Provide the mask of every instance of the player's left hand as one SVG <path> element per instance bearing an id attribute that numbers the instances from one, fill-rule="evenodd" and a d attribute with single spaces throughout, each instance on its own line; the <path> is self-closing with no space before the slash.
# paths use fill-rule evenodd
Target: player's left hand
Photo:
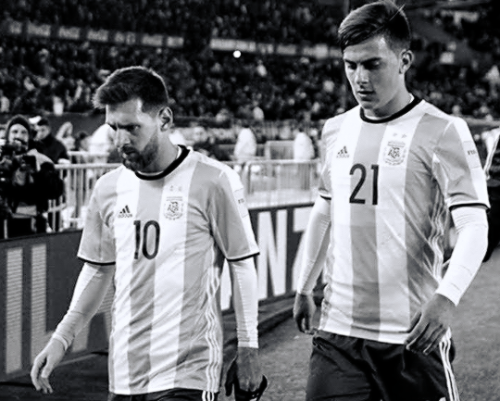
<path id="1" fill-rule="evenodd" d="M 237 366 L 237 375 L 239 386 L 243 391 L 254 391 L 260 386 L 262 379 L 262 373 L 260 363 L 260 359 L 257 348 L 242 347 L 238 347 Z"/>
<path id="2" fill-rule="evenodd" d="M 260 366 L 260 361 L 257 348 L 238 347 L 238 356 L 230 362 L 225 381 L 225 392 L 227 397 L 230 396 L 234 387 L 234 396 L 236 401 L 258 401 L 262 395 L 267 386 L 267 378 L 262 374 Z"/>
<path id="3" fill-rule="evenodd" d="M 444 335 L 451 325 L 456 307 L 453 302 L 444 296 L 436 293 L 427 304 L 423 307 L 422 311 L 416 314 L 412 320 L 410 327 L 410 332 L 405 343 L 406 348 L 414 352 L 421 352 L 427 355 L 436 348 Z"/>

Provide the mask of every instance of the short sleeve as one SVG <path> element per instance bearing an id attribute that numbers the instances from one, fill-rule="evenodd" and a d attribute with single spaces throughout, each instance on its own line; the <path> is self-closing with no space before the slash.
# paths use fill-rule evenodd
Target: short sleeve
<path id="1" fill-rule="evenodd" d="M 464 205 L 469 205 L 480 204 L 489 207 L 486 183 L 486 178 L 481 163 L 477 149 L 469 129 L 464 120 L 458 119 L 453 119 L 447 126 L 438 143 L 435 151 L 433 167 L 435 176 L 440 186 L 445 197 L 446 202 L 449 208 Z"/>
<path id="2" fill-rule="evenodd" d="M 218 180 L 214 181 L 213 194 L 210 203 L 210 219 L 215 240 L 226 259 L 230 261 L 235 261 L 247 258 L 258 254 L 259 252 L 251 224 L 250 218 L 244 194 L 244 189 L 238 174 L 228 167 L 220 175 Z"/>
<path id="3" fill-rule="evenodd" d="M 107 265 L 115 263 L 115 245 L 111 229 L 105 222 L 102 217 L 99 198 L 100 198 L 99 191 L 100 186 L 96 184 L 90 200 L 78 252 L 78 258 L 86 262 L 99 265 Z"/>
<path id="4" fill-rule="evenodd" d="M 338 124 L 335 118 L 327 120 L 323 128 L 321 138 L 321 153 L 323 156 L 323 160 L 318 191 L 319 195 L 324 198 L 330 200 L 332 196 L 331 179 L 331 170 L 333 149 L 335 142 Z"/>

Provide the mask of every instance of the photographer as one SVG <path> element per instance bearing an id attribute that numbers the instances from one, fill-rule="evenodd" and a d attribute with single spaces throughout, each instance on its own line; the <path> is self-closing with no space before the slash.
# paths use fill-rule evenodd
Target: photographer
<path id="1" fill-rule="evenodd" d="M 47 221 L 45 215 L 48 209 L 48 200 L 57 198 L 63 194 L 64 185 L 57 172 L 52 161 L 46 156 L 38 152 L 34 146 L 35 142 L 31 139 L 31 129 L 28 120 L 18 114 L 7 123 L 6 132 L 6 142 L 1 149 L 0 164 L 0 237 L 3 239 L 47 232 Z"/>

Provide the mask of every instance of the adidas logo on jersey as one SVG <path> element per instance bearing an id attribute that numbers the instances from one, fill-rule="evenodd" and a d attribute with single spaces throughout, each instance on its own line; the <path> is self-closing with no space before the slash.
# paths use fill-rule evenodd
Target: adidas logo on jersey
<path id="1" fill-rule="evenodd" d="M 346 146 L 345 146 L 339 150 L 337 154 L 337 158 L 348 158 L 349 156 L 349 154 Z"/>
<path id="2" fill-rule="evenodd" d="M 117 217 L 120 218 L 128 218 L 132 217 L 132 215 L 128 206 L 127 204 L 123 209 L 119 212 Z"/>

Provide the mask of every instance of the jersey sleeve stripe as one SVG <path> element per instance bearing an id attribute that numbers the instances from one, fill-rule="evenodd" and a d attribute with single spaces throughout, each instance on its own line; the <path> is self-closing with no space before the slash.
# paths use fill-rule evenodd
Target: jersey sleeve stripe
<path id="1" fill-rule="evenodd" d="M 236 262 L 247 259 L 253 257 L 257 256 L 261 253 L 259 252 L 254 252 L 256 253 L 249 254 L 249 255 L 236 258 L 228 258 L 227 261 L 232 262 Z"/>
<path id="2" fill-rule="evenodd" d="M 99 262 L 88 259 L 78 256 L 78 259 L 85 263 L 89 263 L 95 265 L 103 266 L 107 266 L 114 265 L 115 263 L 115 261 L 105 262 Z"/>
<path id="3" fill-rule="evenodd" d="M 460 207 L 471 206 L 486 207 L 484 208 L 489 209 L 489 207 L 486 203 L 476 202 L 469 202 L 471 203 L 462 202 L 462 203 L 450 205 L 450 211 Z"/>

